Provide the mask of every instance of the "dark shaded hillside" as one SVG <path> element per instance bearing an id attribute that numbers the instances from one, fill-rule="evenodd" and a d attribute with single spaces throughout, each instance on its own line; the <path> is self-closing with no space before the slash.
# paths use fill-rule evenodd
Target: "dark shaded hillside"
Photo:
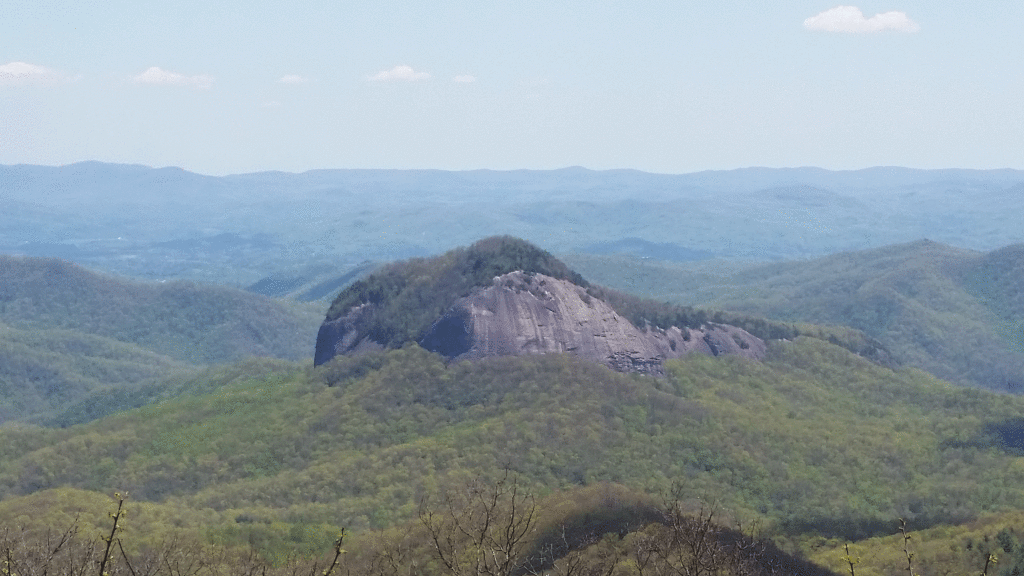
<path id="1" fill-rule="evenodd" d="M 130 343 L 180 361 L 204 364 L 233 361 L 249 356 L 268 356 L 296 359 L 306 357 L 314 340 L 319 318 L 310 310 L 233 289 L 178 281 L 159 284 L 145 284 L 97 274 L 61 260 L 0 255 L 0 321 L 21 329 L 65 329 Z"/>

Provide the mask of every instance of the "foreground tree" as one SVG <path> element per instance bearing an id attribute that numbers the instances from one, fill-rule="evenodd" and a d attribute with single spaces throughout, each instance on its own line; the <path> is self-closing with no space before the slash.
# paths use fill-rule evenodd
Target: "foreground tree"
<path id="1" fill-rule="evenodd" d="M 537 505 L 534 496 L 522 487 L 518 479 L 506 470 L 501 479 L 489 484 L 477 479 L 461 489 L 447 491 L 441 496 L 439 506 L 434 509 L 427 500 L 421 505 L 420 519 L 427 531 L 437 559 L 449 574 L 456 576 L 472 575 L 511 576 L 521 573 L 537 527 Z"/>

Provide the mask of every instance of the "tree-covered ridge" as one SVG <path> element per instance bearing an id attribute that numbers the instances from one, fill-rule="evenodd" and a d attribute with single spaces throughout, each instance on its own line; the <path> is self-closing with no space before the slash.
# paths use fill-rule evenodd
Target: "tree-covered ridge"
<path id="1" fill-rule="evenodd" d="M 895 365 L 899 362 L 884 345 L 859 330 L 841 326 L 829 326 L 779 321 L 748 314 L 698 308 L 644 298 L 602 286 L 590 285 L 588 293 L 605 301 L 617 312 L 635 325 L 640 327 L 649 326 L 666 329 L 672 326 L 697 329 L 708 323 L 732 325 L 741 328 L 765 341 L 791 339 L 802 336 L 820 339 L 842 347 L 856 354 L 885 365 Z"/>
<path id="2" fill-rule="evenodd" d="M 166 378 L 175 373 L 187 373 L 194 369 L 191 365 L 155 353 L 137 346 L 112 339 L 71 330 L 53 329 L 18 329 L 0 322 L 0 423 L 18 419 L 30 419 L 34 421 L 49 418 L 86 395 L 103 390 L 127 389 L 147 381 Z"/>
<path id="3" fill-rule="evenodd" d="M 411 341 L 419 341 L 432 324 L 450 308 L 458 298 L 468 295 L 475 288 L 490 285 L 494 277 L 518 270 L 542 274 L 571 282 L 587 289 L 589 294 L 606 302 L 617 312 L 636 326 L 667 329 L 673 326 L 698 329 L 708 323 L 729 324 L 742 328 L 765 340 L 790 339 L 803 335 L 825 339 L 876 361 L 891 362 L 891 356 L 882 345 L 854 330 L 801 325 L 769 320 L 749 315 L 706 310 L 643 298 L 590 283 L 548 252 L 517 238 L 503 236 L 484 239 L 466 248 L 460 248 L 432 258 L 420 258 L 389 264 L 341 292 L 330 308 L 326 320 L 331 321 L 347 314 L 352 308 L 367 304 L 373 305 L 359 320 L 361 331 L 356 340 L 368 337 L 386 347 L 397 347 Z"/>
<path id="4" fill-rule="evenodd" d="M 231 520 L 206 510 L 201 519 L 168 505 L 132 502 L 126 493 L 115 492 L 113 500 L 96 493 L 73 489 L 50 490 L 0 504 L 0 557 L 4 574 L 100 574 L 106 576 L 251 576 L 340 575 L 392 576 L 415 574 L 438 576 L 521 576 L 547 574 L 562 576 L 639 576 L 671 573 L 698 576 L 774 576 L 778 574 L 833 576 L 837 574 L 789 552 L 712 504 L 694 505 L 669 495 L 660 502 L 621 485 L 602 484 L 537 494 L 507 469 L 490 471 L 431 493 L 421 501 L 417 518 L 382 530 L 355 532 L 326 525 L 270 523 L 244 513 L 235 517 L 235 523 L 256 524 L 225 538 L 210 538 L 211 529 Z"/>
<path id="5" fill-rule="evenodd" d="M 853 542 L 810 536 L 803 539 L 802 547 L 809 551 L 809 558 L 837 572 L 849 572 L 848 556 L 854 563 L 857 576 L 894 576 L 907 572 L 907 553 L 912 554 L 911 565 L 915 574 L 984 574 L 992 576 L 1018 576 L 1024 572 L 1024 510 L 1008 510 L 997 513 L 985 514 L 966 523 L 931 527 L 916 526 L 912 521 L 906 525 L 908 540 L 899 532 L 899 520 L 894 518 L 885 535 Z"/>
<path id="6" fill-rule="evenodd" d="M 25 330 L 64 329 L 126 342 L 180 361 L 202 364 L 236 361 L 249 356 L 269 356 L 299 359 L 308 356 L 318 322 L 316 308 L 278 301 L 230 288 L 189 282 L 144 283 L 98 274 L 59 259 L 0 256 L 0 322 Z"/>
<path id="7" fill-rule="evenodd" d="M 631 264 L 625 259 L 574 258 L 573 263 L 593 280 L 624 289 L 640 289 L 630 278 L 644 278 L 644 295 L 677 303 L 707 306 L 794 323 L 801 322 L 852 327 L 876 341 L 901 362 L 923 369 L 954 383 L 1015 392 L 1024 391 L 1024 298 L 1019 288 L 1024 281 L 1024 246 L 1012 245 L 986 253 L 956 248 L 924 240 L 865 251 L 837 254 L 812 260 L 714 269 L 706 266 L 688 267 L 648 261 Z"/>
<path id="8" fill-rule="evenodd" d="M 355 282 L 339 294 L 328 311 L 327 320 L 331 321 L 348 313 L 351 308 L 365 304 L 374 304 L 362 334 L 387 347 L 397 347 L 406 342 L 419 340 L 426 331 L 458 298 L 468 295 L 473 288 L 489 285 L 494 277 L 518 270 L 546 275 L 587 287 L 586 281 L 549 253 L 525 241 L 507 235 L 483 239 L 466 248 L 459 248 L 433 258 L 417 258 L 384 266 L 366 278 Z"/>

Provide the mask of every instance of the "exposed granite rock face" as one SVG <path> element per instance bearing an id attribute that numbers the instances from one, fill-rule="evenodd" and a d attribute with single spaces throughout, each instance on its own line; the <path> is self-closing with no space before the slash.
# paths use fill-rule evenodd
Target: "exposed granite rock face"
<path id="1" fill-rule="evenodd" d="M 425 348 L 455 360 L 487 357 L 553 353 L 569 353 L 600 362 L 618 371 L 662 374 L 664 359 L 681 357 L 693 352 L 711 355 L 732 354 L 759 359 L 765 354 L 765 342 L 741 329 L 726 325 L 710 324 L 697 329 L 637 328 L 603 301 L 592 297 L 582 288 L 570 282 L 539 274 L 513 272 L 495 278 L 490 286 L 479 288 L 459 300 L 433 325 L 419 343 Z M 372 304 L 364 304 L 335 320 L 323 324 L 318 335 L 314 364 L 321 365 L 336 355 L 382 349 L 381 345 L 367 337 L 358 340 L 360 329 L 372 313 Z"/>
<path id="2" fill-rule="evenodd" d="M 763 341 L 741 329 L 722 325 L 707 325 L 698 330 L 673 328 L 667 330 L 637 328 L 602 301 L 588 295 L 584 289 L 571 283 L 542 275 L 514 272 L 495 278 L 492 285 L 478 290 L 460 300 L 432 326 L 420 343 L 425 348 L 454 359 L 550 353 L 570 353 L 603 363 L 616 370 L 661 374 L 663 361 L 695 352 L 711 355 L 734 354 L 752 358 L 762 358 L 766 349 Z"/>
<path id="3" fill-rule="evenodd" d="M 324 322 L 318 332 L 314 358 L 314 365 L 319 366 L 337 355 L 363 352 L 384 349 L 381 345 L 367 337 L 358 340 L 359 329 L 372 312 L 372 303 L 352 308 L 345 316 L 332 321 Z"/>

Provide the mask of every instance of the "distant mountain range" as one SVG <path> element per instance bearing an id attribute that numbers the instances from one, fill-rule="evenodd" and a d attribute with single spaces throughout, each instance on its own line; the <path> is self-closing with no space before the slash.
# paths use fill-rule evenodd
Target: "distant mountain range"
<path id="1" fill-rule="evenodd" d="M 677 175 L 652 174 L 628 170 L 592 171 L 576 167 L 549 171 L 319 170 L 296 174 L 270 172 L 220 177 L 204 176 L 176 169 L 85 162 L 61 167 L 0 166 L 0 250 L 39 256 L 57 256 L 125 275 L 156 279 L 193 278 L 245 287 L 303 266 L 324 265 L 337 269 L 322 278 L 339 277 L 366 260 L 384 261 L 437 253 L 495 234 L 512 234 L 556 252 L 621 252 L 664 259 L 712 258 L 770 260 L 812 257 L 927 238 L 959 247 L 986 250 L 1024 240 L 1024 172 L 1011 170 L 919 170 L 885 167 L 836 172 L 813 168 L 772 169 L 756 168 Z"/>

